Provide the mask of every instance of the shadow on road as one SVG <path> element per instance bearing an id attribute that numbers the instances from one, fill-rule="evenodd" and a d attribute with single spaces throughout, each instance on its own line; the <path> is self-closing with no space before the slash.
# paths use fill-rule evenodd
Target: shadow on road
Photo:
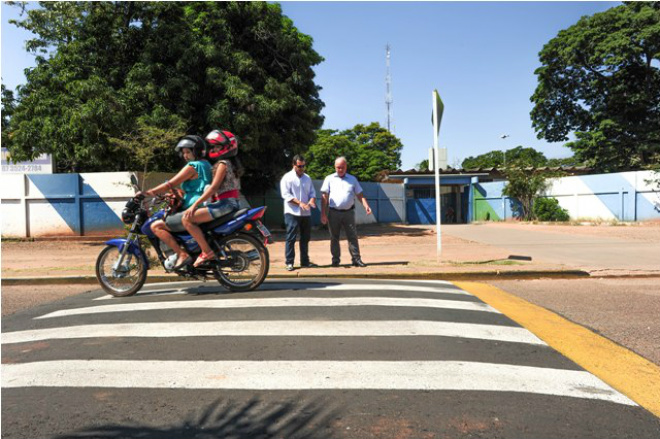
<path id="1" fill-rule="evenodd" d="M 118 298 L 109 298 L 110 300 L 125 301 L 129 301 L 133 298 L 138 297 L 144 297 L 174 294 L 178 294 L 190 296 L 202 296 L 211 295 L 234 296 L 251 295 L 256 292 L 279 291 L 283 291 L 287 290 L 294 291 L 317 290 L 330 289 L 345 284 L 340 281 L 311 281 L 307 280 L 295 281 L 277 281 L 269 280 L 264 283 L 255 291 L 239 292 L 235 292 L 229 291 L 220 286 L 216 285 L 182 286 L 180 282 L 172 286 L 161 286 L 163 285 L 152 286 L 148 285 L 134 296 Z M 368 265 L 390 265 L 394 264 L 403 265 L 407 265 L 408 261 L 399 261 L 397 262 L 389 262 L 371 263 Z M 350 268 L 351 264 L 344 264 L 339 267 Z"/>
<path id="2" fill-rule="evenodd" d="M 141 425 L 100 425 L 62 436 L 57 436 L 57 439 L 101 438 L 180 439 L 193 438 L 200 439 L 209 438 L 291 438 L 331 439 L 332 435 L 331 423 L 338 413 L 338 409 L 331 409 L 328 402 L 320 399 L 298 403 L 265 403 L 255 398 L 243 404 L 238 404 L 227 401 L 218 400 L 205 409 L 193 412 L 179 424 L 160 427 Z"/>
<path id="3" fill-rule="evenodd" d="M 406 225 L 377 223 L 373 224 L 362 224 L 357 226 L 357 231 L 360 238 L 375 236 L 397 236 L 410 237 L 431 235 L 435 233 L 433 229 L 421 227 L 417 227 Z M 312 228 L 311 237 L 311 241 L 330 241 L 330 236 L 326 225 L 320 225 Z M 286 234 L 284 230 L 270 230 L 276 242 L 284 242 L 286 239 Z M 346 239 L 345 232 L 342 228 L 341 235 L 341 241 Z"/>

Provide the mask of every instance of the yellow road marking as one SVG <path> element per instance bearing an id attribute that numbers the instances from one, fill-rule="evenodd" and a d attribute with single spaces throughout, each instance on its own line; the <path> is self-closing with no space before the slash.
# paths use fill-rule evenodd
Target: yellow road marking
<path id="1" fill-rule="evenodd" d="M 495 287 L 481 283 L 471 282 L 453 282 L 456 286 L 474 295 L 529 330 L 553 348 L 660 418 L 660 367 L 625 348 L 597 334 L 554 313 Z"/>

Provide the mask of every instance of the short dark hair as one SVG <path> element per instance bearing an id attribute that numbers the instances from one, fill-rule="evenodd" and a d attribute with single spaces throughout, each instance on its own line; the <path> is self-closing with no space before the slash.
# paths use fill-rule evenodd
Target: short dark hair
<path id="1" fill-rule="evenodd" d="M 296 165 L 298 161 L 305 162 L 306 162 L 305 158 L 300 154 L 296 154 L 293 158 L 292 163 L 294 165 Z"/>

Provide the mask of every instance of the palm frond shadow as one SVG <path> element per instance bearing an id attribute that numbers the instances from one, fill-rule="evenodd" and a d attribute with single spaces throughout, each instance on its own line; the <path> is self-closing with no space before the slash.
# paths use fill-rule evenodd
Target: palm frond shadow
<path id="1" fill-rule="evenodd" d="M 182 422 L 173 425 L 160 427 L 143 425 L 106 425 L 96 426 L 70 434 L 56 437 L 59 439 L 111 439 L 127 438 L 152 439 L 184 439 L 188 438 L 203 439 L 217 438 L 230 439 L 302 438 L 319 439 L 332 439 L 331 423 L 337 416 L 339 411 L 320 399 L 304 402 L 267 403 L 254 398 L 242 404 L 235 403 L 230 400 L 218 400 L 204 409 L 195 411 L 184 418 Z"/>

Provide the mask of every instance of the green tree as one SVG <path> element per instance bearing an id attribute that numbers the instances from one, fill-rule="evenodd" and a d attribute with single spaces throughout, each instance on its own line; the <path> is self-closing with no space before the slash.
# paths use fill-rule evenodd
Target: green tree
<path id="1" fill-rule="evenodd" d="M 657 65 L 660 58 L 660 2 L 626 2 L 625 4 L 582 19 L 568 29 L 560 31 L 558 35 L 545 45 L 539 55 L 542 66 L 536 70 L 538 85 L 531 99 L 534 105 L 531 115 L 533 126 L 538 136 L 552 142 L 567 141 L 570 133 L 574 133 L 576 140 L 565 145 L 573 150 L 578 160 L 592 167 L 606 171 L 648 166 L 660 161 L 660 70 Z"/>
<path id="2" fill-rule="evenodd" d="M 567 210 L 562 208 L 556 198 L 537 197 L 533 204 L 533 213 L 535 218 L 542 221 L 567 221 L 571 218 Z"/>
<path id="3" fill-rule="evenodd" d="M 423 160 L 415 166 L 415 169 L 418 171 L 428 171 L 429 169 L 429 161 L 430 160 L 426 159 L 424 160 Z"/>
<path id="4" fill-rule="evenodd" d="M 110 138 L 110 142 L 114 149 L 116 156 L 127 158 L 128 169 L 140 169 L 143 173 L 142 185 L 146 180 L 150 172 L 155 168 L 156 162 L 163 166 L 163 158 L 171 156 L 172 147 L 184 133 L 185 125 L 181 120 L 164 112 L 164 121 L 145 116 L 138 119 L 136 130 L 125 135 L 121 138 Z M 178 157 L 169 165 L 174 169 L 177 165 Z M 141 190 L 146 189 L 142 186 Z"/>
<path id="5" fill-rule="evenodd" d="M 337 157 L 342 156 L 346 157 L 350 165 L 357 152 L 357 147 L 346 135 L 342 135 L 336 130 L 323 129 L 318 131 L 316 140 L 305 154 L 307 165 L 306 171 L 311 178 L 316 179 L 322 179 L 326 176 L 335 172 L 334 167 L 334 162 Z"/>
<path id="6" fill-rule="evenodd" d="M 474 157 L 470 156 L 463 161 L 461 166 L 465 169 L 475 169 L 480 168 L 503 167 L 508 164 L 517 163 L 522 163 L 531 167 L 537 167 L 546 166 L 548 160 L 542 152 L 537 151 L 533 148 L 526 148 L 522 146 L 517 147 L 506 151 L 492 151 Z"/>
<path id="7" fill-rule="evenodd" d="M 401 167 L 400 157 L 403 146 L 399 139 L 377 123 L 367 125 L 359 124 L 352 128 L 340 132 L 336 130 L 319 130 L 316 140 L 306 153 L 306 159 L 308 163 L 307 173 L 314 179 L 322 179 L 326 176 L 335 172 L 334 167 L 334 160 L 340 156 L 345 156 L 348 162 L 349 168 L 348 172 L 356 176 L 361 181 L 377 181 L 383 176 L 382 171 L 392 171 Z"/>
<path id="8" fill-rule="evenodd" d="M 570 157 L 562 158 L 556 158 L 548 159 L 546 166 L 551 167 L 571 167 L 584 166 L 584 163 L 580 162 L 574 155 Z"/>
<path id="9" fill-rule="evenodd" d="M 12 90 L 7 90 L 3 83 L 1 86 L 1 96 L 2 116 L 1 123 L 2 137 L 1 139 L 3 147 L 8 147 L 10 143 L 10 138 L 8 134 L 8 128 L 10 119 L 15 107 L 15 101 Z"/>
<path id="10" fill-rule="evenodd" d="M 323 106 L 312 68 L 323 60 L 312 48 L 312 39 L 295 28 L 292 21 L 283 15 L 279 5 L 262 2 L 43 2 L 15 24 L 33 32 L 37 37 L 27 42 L 27 49 L 36 54 L 37 66 L 27 72 L 27 83 L 18 89 L 17 104 L 7 130 L 12 136 L 12 155 L 20 159 L 31 159 L 42 153 L 52 153 L 61 171 L 98 171 L 125 170 L 134 165 L 132 157 L 116 156 L 117 140 L 129 141 L 138 132 L 147 133 L 149 129 L 168 130 L 165 121 L 176 121 L 175 125 L 184 124 L 183 133 L 203 135 L 214 128 L 224 128 L 236 133 L 242 143 L 240 157 L 246 169 L 243 186 L 248 194 L 273 185 L 282 169 L 288 168 L 291 154 L 307 150 L 323 120 L 320 112 Z M 152 163 L 157 171 L 175 171 L 173 146 Z"/>
<path id="11" fill-rule="evenodd" d="M 518 166 L 514 166 L 506 169 L 505 174 L 507 181 L 503 190 L 503 194 L 509 197 L 517 199 L 520 202 L 522 210 L 522 219 L 527 220 L 532 220 L 534 216 L 533 206 L 535 198 L 542 192 L 546 190 L 548 186 L 547 178 L 548 174 L 544 172 L 533 170 L 529 170 Z"/>

